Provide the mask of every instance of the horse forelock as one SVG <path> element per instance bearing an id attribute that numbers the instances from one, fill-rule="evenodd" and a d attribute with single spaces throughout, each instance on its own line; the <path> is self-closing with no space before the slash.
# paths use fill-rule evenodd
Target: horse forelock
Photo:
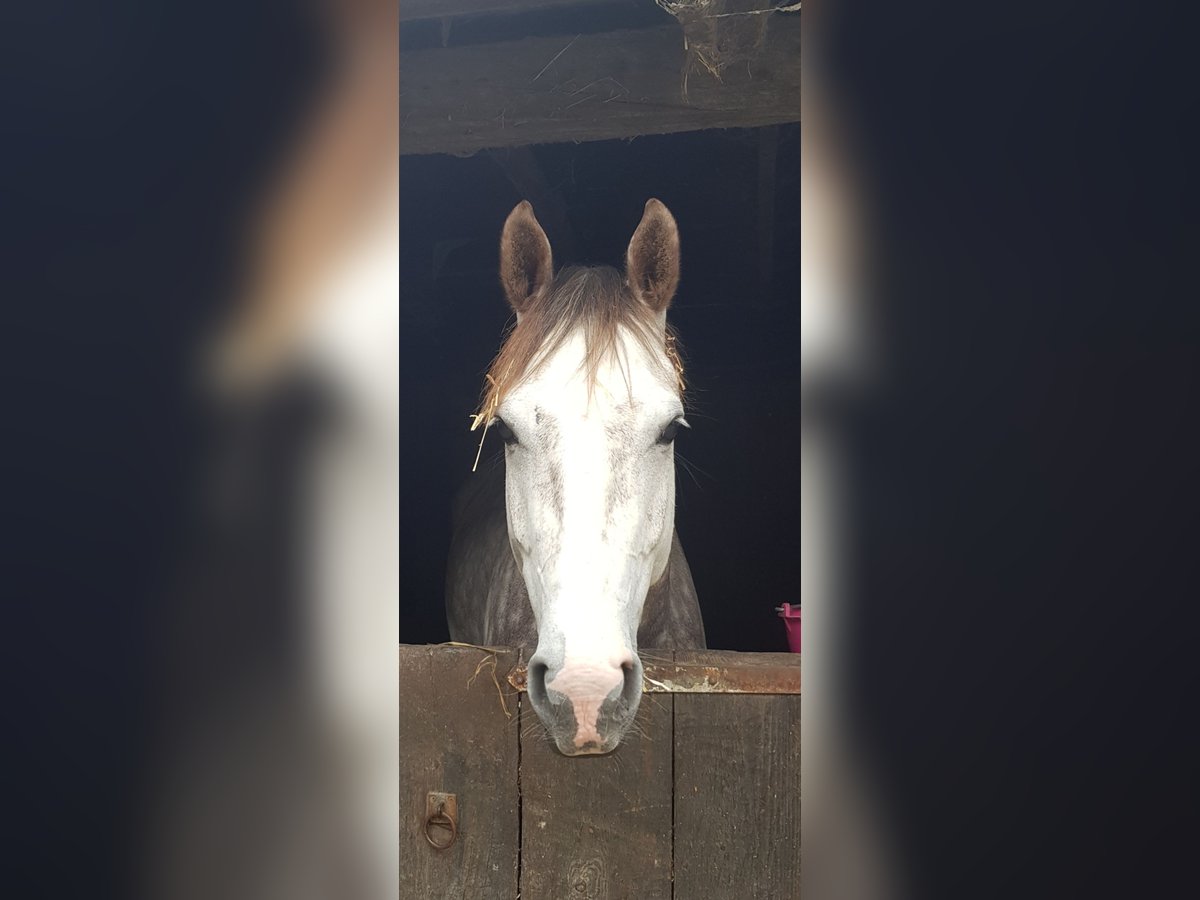
<path id="1" fill-rule="evenodd" d="M 611 360 L 624 367 L 620 352 L 622 331 L 639 343 L 659 375 L 683 394 L 683 367 L 675 335 L 668 324 L 664 330 L 659 314 L 634 296 L 622 274 L 612 267 L 567 267 L 558 273 L 550 288 L 528 308 L 508 334 L 487 373 L 483 401 L 476 420 L 488 421 L 509 393 L 536 373 L 577 330 L 583 333 L 585 350 L 582 366 L 589 394 L 595 386 L 601 366 Z"/>

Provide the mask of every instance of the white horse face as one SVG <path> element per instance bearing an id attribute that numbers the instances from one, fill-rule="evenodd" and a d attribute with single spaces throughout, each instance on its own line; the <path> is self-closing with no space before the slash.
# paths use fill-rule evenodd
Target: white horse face
<path id="1" fill-rule="evenodd" d="M 674 528 L 674 437 L 686 425 L 675 372 L 665 353 L 665 302 L 644 316 L 652 340 L 638 341 L 632 326 L 617 326 L 611 354 L 590 359 L 585 326 L 575 327 L 532 374 L 504 397 L 491 424 L 505 440 L 507 518 L 512 551 L 520 567 L 538 625 L 538 644 L 529 664 L 529 698 L 562 752 L 571 755 L 612 751 L 632 722 L 640 700 L 642 667 L 637 654 L 637 633 L 647 592 L 666 572 Z M 581 304 L 624 303 L 626 307 L 658 300 L 626 285 L 612 270 L 575 270 L 553 289 L 578 292 Z M 677 249 L 674 223 L 660 203 L 646 206 L 654 249 L 661 250 L 662 239 Z M 630 250 L 629 285 L 639 284 L 639 240 L 636 234 Z M 537 314 L 514 303 L 520 316 Z"/>
<path id="2" fill-rule="evenodd" d="M 529 668 L 547 667 L 530 681 L 533 703 L 547 702 L 543 690 L 564 695 L 573 705 L 575 734 L 566 723 L 553 730 L 563 752 L 578 752 L 590 743 L 600 750 L 612 749 L 621 735 L 622 714 L 632 719 L 641 693 L 636 636 L 647 591 L 665 572 L 670 551 L 674 517 L 674 433 L 683 422 L 681 401 L 633 351 L 628 354 L 628 389 L 621 372 L 611 362 L 603 367 L 591 394 L 580 370 L 584 352 L 582 335 L 574 335 L 537 376 L 514 393 L 499 410 L 506 442 L 506 495 L 510 541 L 524 578 L 538 625 L 539 643 Z M 604 730 L 599 721 L 600 708 L 612 694 L 623 707 Z"/>

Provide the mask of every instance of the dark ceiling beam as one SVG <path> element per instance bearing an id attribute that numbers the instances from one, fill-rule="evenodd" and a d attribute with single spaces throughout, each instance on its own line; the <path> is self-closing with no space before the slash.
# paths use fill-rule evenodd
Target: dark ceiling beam
<path id="1" fill-rule="evenodd" d="M 766 42 L 747 63 L 725 69 L 720 80 L 690 62 L 678 24 L 653 28 L 582 35 L 528 38 L 516 41 L 405 52 L 400 56 L 400 154 L 444 153 L 463 156 L 487 149 L 549 143 L 615 139 L 716 128 L 755 127 L 800 121 L 800 17 L 773 15 Z"/>
<path id="2" fill-rule="evenodd" d="M 406 21 L 450 17 L 463 15 L 526 12 L 567 7 L 582 7 L 596 3 L 599 0 L 400 0 L 400 21 Z"/>

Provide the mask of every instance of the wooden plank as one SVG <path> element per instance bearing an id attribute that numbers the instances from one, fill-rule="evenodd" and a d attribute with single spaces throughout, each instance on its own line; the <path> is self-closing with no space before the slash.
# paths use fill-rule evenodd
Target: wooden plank
<path id="1" fill-rule="evenodd" d="M 644 690 L 648 692 L 666 692 L 680 694 L 801 694 L 800 655 L 787 653 L 749 653 L 708 650 L 704 651 L 676 651 L 674 663 L 644 661 Z"/>
<path id="2" fill-rule="evenodd" d="M 578 7 L 592 5 L 603 0 L 400 0 L 400 21 L 410 21 L 422 19 L 439 18 L 478 14 L 530 12 L 571 6 Z"/>
<path id="3" fill-rule="evenodd" d="M 673 661 L 643 657 L 643 692 L 651 693 L 801 694 L 801 664 L 799 655 L 787 653 L 743 653 L 728 651 L 690 651 L 686 658 Z M 507 675 L 508 683 L 517 690 L 524 691 L 526 687 L 526 673 L 523 666 L 518 666 Z"/>
<path id="4" fill-rule="evenodd" d="M 752 127 L 800 121 L 800 17 L 773 17 L 766 44 L 750 64 L 725 70 L 721 81 L 691 66 L 687 80 L 687 100 L 683 100 L 684 42 L 680 25 L 586 35 L 529 38 L 517 41 L 401 53 L 400 65 L 401 154 L 447 153 L 466 156 L 483 149 L 557 142 L 601 140 L 713 128 Z"/>
<path id="5" fill-rule="evenodd" d="M 644 697 L 636 719 L 641 733 L 630 733 L 612 755 L 568 758 L 558 753 L 526 700 L 522 702 L 521 751 L 522 835 L 521 899 L 530 900 L 671 900 L 672 788 L 671 698 Z"/>
<path id="6" fill-rule="evenodd" d="M 515 694 L 504 698 L 512 718 L 506 717 L 488 658 L 495 660 L 501 686 L 503 673 L 520 661 L 515 650 L 484 651 L 473 648 L 400 646 L 400 896 L 418 898 L 465 897 L 515 897 L 517 892 L 519 844 L 518 750 Z M 432 791 L 456 794 L 459 838 L 445 851 L 434 850 L 424 836 L 427 796 Z"/>
<path id="7" fill-rule="evenodd" d="M 708 900 L 739 900 L 746 897 L 769 897 L 775 900 L 795 900 L 800 897 L 800 695 L 729 697 L 711 693 L 675 696 L 675 897 L 702 897 Z M 704 663 L 711 653 L 676 651 L 680 663 Z"/>

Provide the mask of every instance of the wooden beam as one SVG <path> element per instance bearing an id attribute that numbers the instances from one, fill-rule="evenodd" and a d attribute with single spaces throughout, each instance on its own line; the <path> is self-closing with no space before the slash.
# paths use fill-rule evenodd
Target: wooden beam
<path id="1" fill-rule="evenodd" d="M 585 35 L 529 38 L 518 41 L 402 53 L 400 61 L 400 154 L 445 153 L 466 156 L 483 149 L 558 142 L 614 139 L 715 128 L 752 127 L 800 121 L 800 18 L 780 16 L 772 23 L 762 52 L 744 67 L 730 67 L 719 80 L 693 66 L 687 75 L 686 102 L 683 98 L 685 54 L 682 29 L 676 24 L 649 29 Z"/>
<path id="2" fill-rule="evenodd" d="M 731 651 L 683 650 L 673 652 L 651 649 L 643 652 L 643 692 L 678 694 L 778 694 L 801 695 L 801 660 L 798 654 L 776 653 L 744 653 Z M 527 690 L 527 672 L 524 664 L 511 669 L 507 677 L 508 684 L 519 692 Z"/>
<path id="3" fill-rule="evenodd" d="M 580 7 L 594 4 L 600 0 L 400 0 L 400 20 L 404 21 L 478 14 L 527 12 L 572 6 Z"/>

